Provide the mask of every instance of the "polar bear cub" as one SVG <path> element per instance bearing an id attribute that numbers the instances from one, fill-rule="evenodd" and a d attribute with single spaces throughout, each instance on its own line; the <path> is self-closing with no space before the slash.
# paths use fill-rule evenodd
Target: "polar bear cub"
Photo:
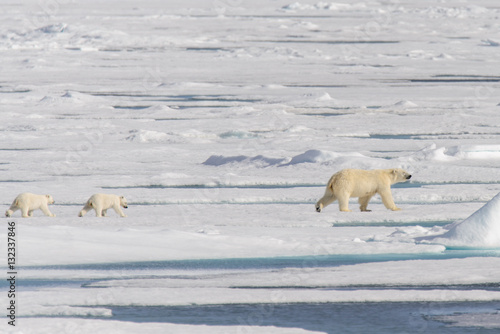
<path id="1" fill-rule="evenodd" d="M 395 169 L 365 170 L 355 169 L 345 169 L 338 172 L 331 177 L 327 185 L 324 196 L 316 203 L 316 211 L 320 213 L 323 208 L 338 199 L 340 211 L 350 211 L 348 205 L 350 197 L 359 197 L 360 211 L 372 211 L 367 209 L 368 203 L 372 196 L 378 193 L 381 197 L 382 201 L 386 208 L 395 211 L 400 209 L 395 205 L 390 188 L 393 184 L 411 179 L 411 175 L 403 169 L 397 168 Z"/>
<path id="2" fill-rule="evenodd" d="M 122 217 L 127 217 L 119 207 L 128 208 L 127 201 L 125 197 L 111 194 L 93 194 L 88 200 L 83 208 L 79 213 L 78 217 L 82 217 L 90 210 L 94 209 L 97 217 L 101 217 L 106 216 L 107 209 L 112 208 L 114 209 L 116 213 Z"/>
<path id="3" fill-rule="evenodd" d="M 50 195 L 40 195 L 29 193 L 20 193 L 14 200 L 12 204 L 9 209 L 5 212 L 6 217 L 11 217 L 14 212 L 21 209 L 22 218 L 33 217 L 33 211 L 39 209 L 47 216 L 54 217 L 56 216 L 48 209 L 48 204 L 54 204 L 54 198 Z"/>

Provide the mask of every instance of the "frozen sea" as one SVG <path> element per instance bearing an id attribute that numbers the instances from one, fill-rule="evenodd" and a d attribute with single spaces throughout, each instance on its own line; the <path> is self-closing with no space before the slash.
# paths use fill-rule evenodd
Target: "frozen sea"
<path id="1" fill-rule="evenodd" d="M 1 305 L 0 333 L 498 333 L 500 329 L 500 195 L 500 6 L 497 1 L 350 1 L 146 0 L 142 1 L 4 0 L 0 13 L 0 202 L 6 211 L 18 193 L 52 194 L 56 202 L 49 208 L 57 217 L 45 217 L 40 210 L 26 220 L 17 212 L 0 227 Z M 388 211 L 376 195 L 369 204 L 370 212 L 359 212 L 355 198 L 350 203 L 351 212 L 339 212 L 336 202 L 318 214 L 314 207 L 332 173 L 344 168 L 404 168 L 413 175 L 411 181 L 393 186 L 392 193 L 400 211 Z M 127 197 L 129 206 L 123 219 L 110 209 L 106 218 L 76 215 L 93 193 L 114 193 Z M 16 262 L 15 298 L 9 297 L 7 254 L 8 223 L 15 224 Z M 16 306 L 15 326 L 8 324 L 7 308 L 13 300 Z"/>

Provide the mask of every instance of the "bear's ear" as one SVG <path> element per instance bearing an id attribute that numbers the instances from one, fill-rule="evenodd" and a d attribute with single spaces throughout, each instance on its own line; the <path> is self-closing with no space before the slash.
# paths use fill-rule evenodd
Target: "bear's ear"
<path id="1" fill-rule="evenodd" d="M 397 170 L 395 169 L 393 169 L 392 172 L 393 174 L 397 174 Z"/>
<path id="2" fill-rule="evenodd" d="M 48 193 L 47 195 L 44 195 L 49 199 L 51 197 Z"/>
<path id="3" fill-rule="evenodd" d="M 120 199 L 124 199 L 124 196 L 120 196 Z"/>

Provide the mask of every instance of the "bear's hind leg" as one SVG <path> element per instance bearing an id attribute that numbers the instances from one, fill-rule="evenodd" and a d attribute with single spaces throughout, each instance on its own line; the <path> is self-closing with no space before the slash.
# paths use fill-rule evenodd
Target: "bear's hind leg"
<path id="1" fill-rule="evenodd" d="M 316 204 L 315 206 L 317 212 L 321 212 L 323 208 L 329 205 L 335 201 L 336 199 L 335 195 L 330 193 L 329 194 L 325 194 Z"/>
<path id="2" fill-rule="evenodd" d="M 21 208 L 22 217 L 25 218 L 31 217 L 29 215 L 29 213 L 28 208 Z"/>
<path id="3" fill-rule="evenodd" d="M 7 217 L 11 217 L 13 214 L 15 212 L 20 209 L 20 208 L 16 206 L 14 202 L 10 207 L 5 213 L 6 218 Z"/>
<path id="4" fill-rule="evenodd" d="M 92 206 L 87 203 L 82 209 L 79 213 L 78 215 L 79 217 L 83 217 L 88 211 L 92 210 Z"/>
<path id="5" fill-rule="evenodd" d="M 349 204 L 349 200 L 350 196 L 347 194 L 343 194 L 339 196 L 338 195 L 339 207 L 340 211 L 345 212 L 352 212 L 350 211 L 348 206 Z"/>
<path id="6" fill-rule="evenodd" d="M 102 217 L 102 207 L 98 206 L 95 206 L 94 204 L 94 209 L 96 213 L 96 217 Z"/>

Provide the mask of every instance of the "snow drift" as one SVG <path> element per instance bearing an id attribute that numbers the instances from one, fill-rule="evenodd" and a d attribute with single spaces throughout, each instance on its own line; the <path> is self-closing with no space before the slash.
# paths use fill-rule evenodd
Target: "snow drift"
<path id="1" fill-rule="evenodd" d="M 445 161 L 468 160 L 477 160 L 500 159 L 500 145 L 461 145 L 446 147 L 439 147 L 435 144 L 432 144 L 417 152 L 410 157 L 411 160 L 416 161 Z"/>
<path id="2" fill-rule="evenodd" d="M 275 166 L 287 166 L 305 163 L 316 163 L 320 164 L 332 162 L 345 158 L 368 158 L 360 153 L 354 152 L 341 153 L 311 149 L 305 152 L 289 158 L 272 158 L 261 155 L 252 157 L 243 155 L 235 156 L 230 156 L 212 155 L 202 164 L 212 166 L 219 166 L 232 163 L 237 163 L 249 165 L 257 165 L 262 167 Z"/>
<path id="3" fill-rule="evenodd" d="M 500 192 L 480 209 L 464 220 L 450 225 L 449 230 L 445 233 L 431 238 L 427 237 L 421 239 L 421 241 L 442 244 L 453 247 L 462 247 L 483 248 L 500 247 Z"/>

